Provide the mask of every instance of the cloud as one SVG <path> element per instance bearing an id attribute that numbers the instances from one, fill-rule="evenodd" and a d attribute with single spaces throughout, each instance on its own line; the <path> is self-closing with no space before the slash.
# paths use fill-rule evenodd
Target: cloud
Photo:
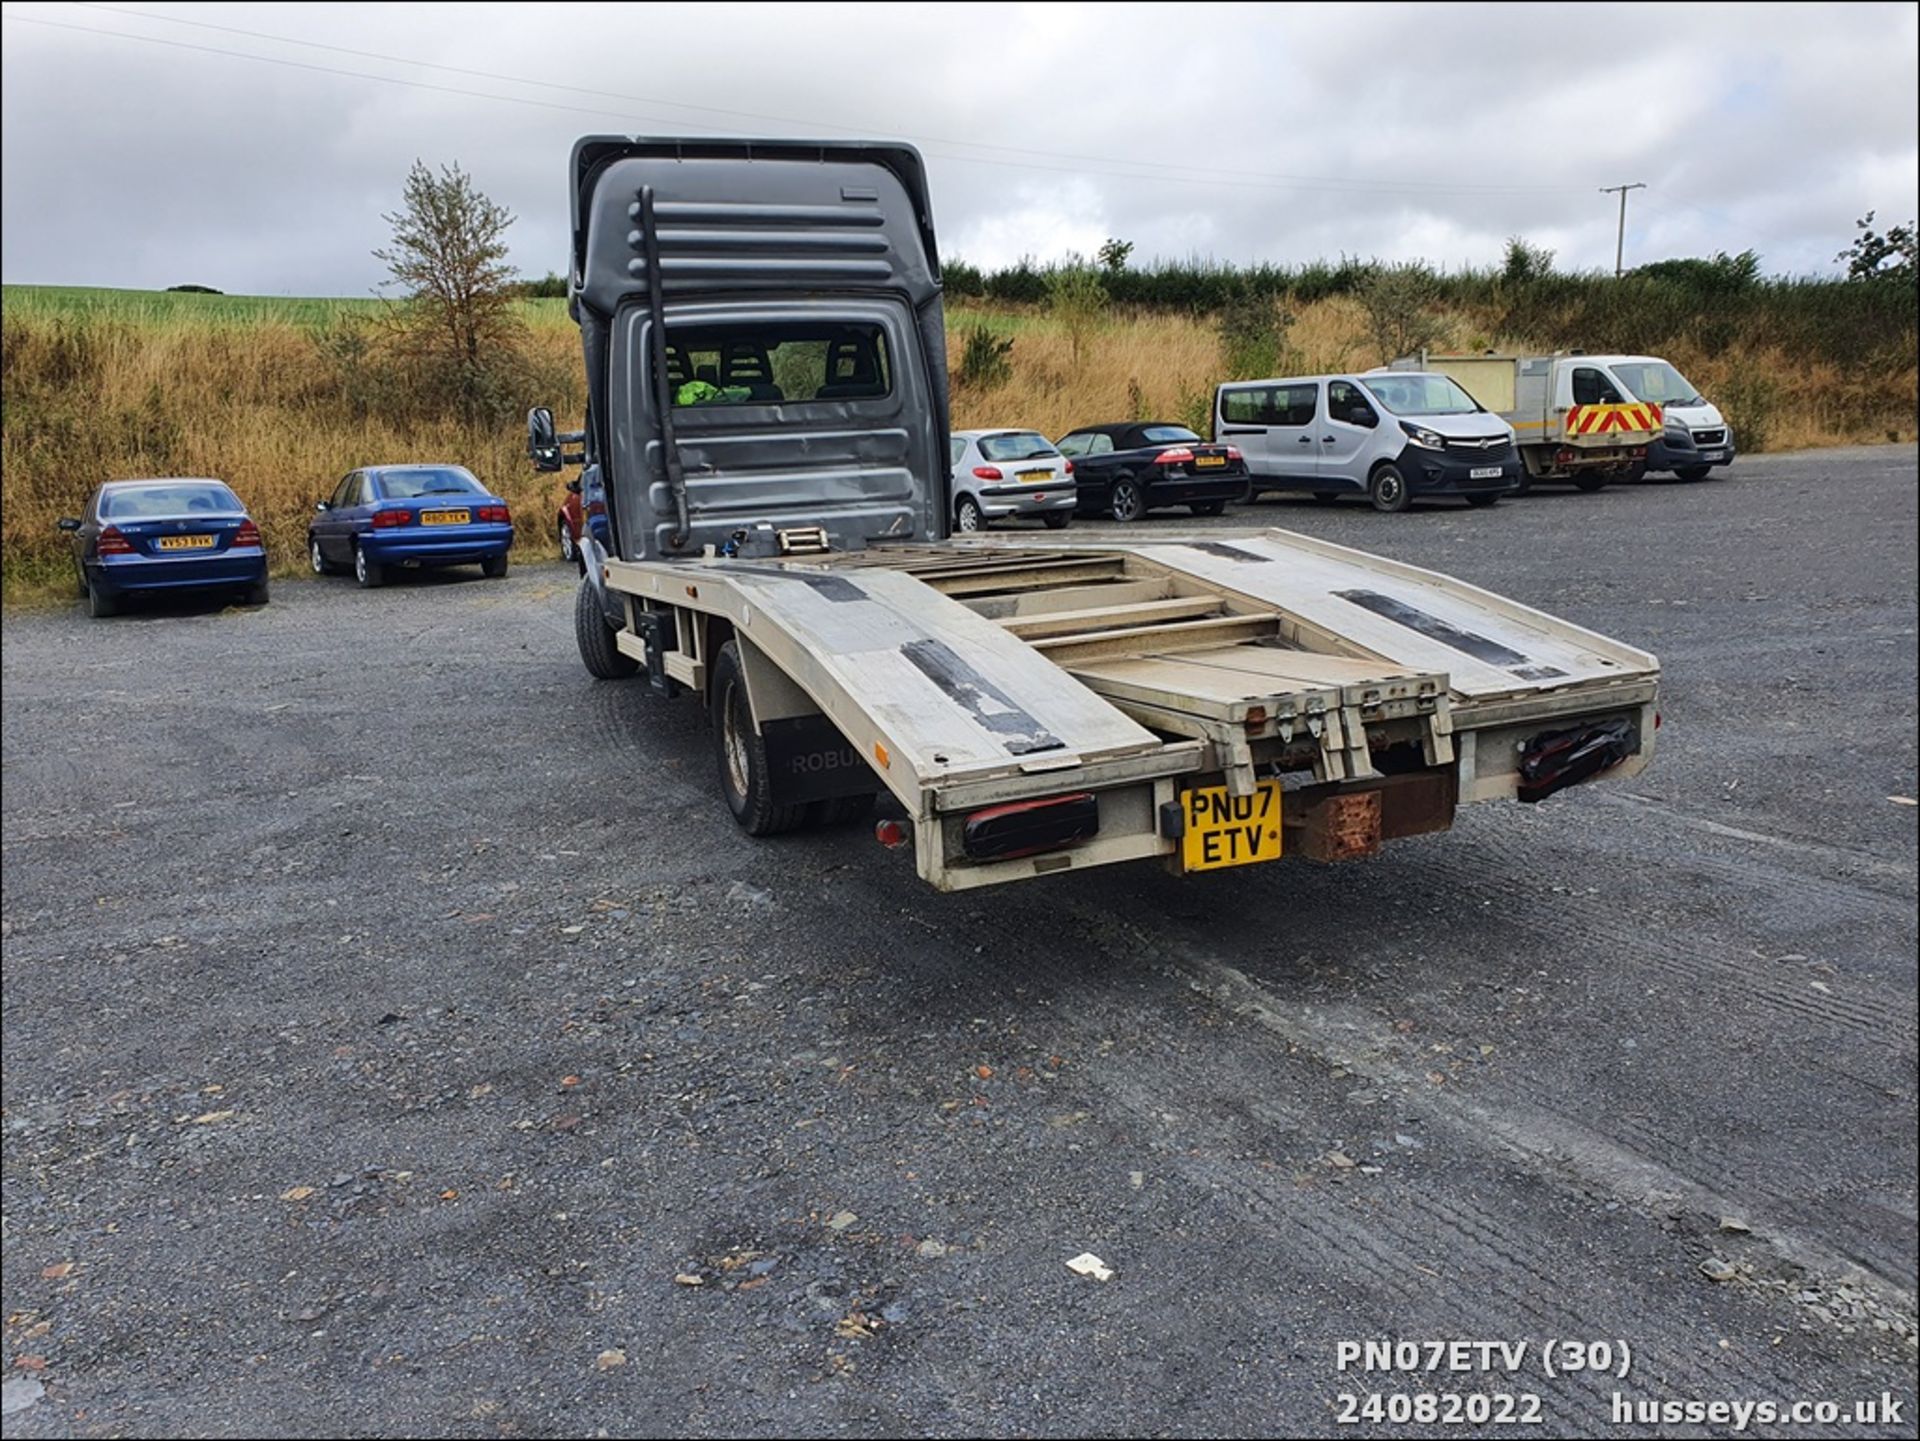
<path id="1" fill-rule="evenodd" d="M 1487 265 L 1513 233 L 1553 247 L 1566 267 L 1611 266 L 1617 201 L 1599 186 L 1645 180 L 1629 202 L 1628 261 L 1755 247 L 1773 270 L 1824 273 L 1866 209 L 1897 222 L 1920 210 L 1916 12 L 1906 5 L 1791 6 L 1359 7 L 620 5 L 462 8 L 457 26 L 438 5 L 160 6 L 7 5 L 0 69 L 0 268 L 9 282 L 161 286 L 189 281 L 256 293 L 364 294 L 382 279 L 373 257 L 411 161 L 458 162 L 520 218 L 510 234 L 515 264 L 530 275 L 565 267 L 565 156 L 586 132 L 858 135 L 913 138 L 927 154 L 944 251 L 984 264 L 1091 251 L 1109 234 L 1134 241 L 1136 261 L 1193 255 L 1292 262 L 1349 254 Z M 233 34 L 232 26 L 338 49 Z"/>

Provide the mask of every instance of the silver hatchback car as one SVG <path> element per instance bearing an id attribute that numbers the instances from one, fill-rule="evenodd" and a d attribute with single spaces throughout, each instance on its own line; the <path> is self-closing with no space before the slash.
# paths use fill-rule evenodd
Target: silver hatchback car
<path id="1" fill-rule="evenodd" d="M 1064 529 L 1072 519 L 1077 497 L 1072 464 L 1045 436 L 1031 430 L 971 429 L 951 433 L 951 464 L 954 532 L 983 531 L 992 520 L 1010 517 L 1040 518 L 1049 529 Z"/>

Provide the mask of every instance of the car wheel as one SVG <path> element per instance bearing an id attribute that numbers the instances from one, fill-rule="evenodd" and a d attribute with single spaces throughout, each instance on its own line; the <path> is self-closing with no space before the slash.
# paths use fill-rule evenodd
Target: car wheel
<path id="1" fill-rule="evenodd" d="M 1043 514 L 1043 522 L 1047 529 L 1054 530 L 1062 530 L 1068 527 L 1073 517 L 1073 512 L 1067 511 L 1056 511 Z"/>
<path id="2" fill-rule="evenodd" d="M 956 504 L 954 522 L 954 528 L 957 533 L 974 533 L 984 530 L 987 526 L 987 521 L 977 501 L 972 496 L 962 496 Z"/>
<path id="3" fill-rule="evenodd" d="M 337 574 L 338 566 L 326 559 L 317 537 L 310 535 L 308 539 L 308 550 L 310 566 L 314 574 L 318 576 Z"/>
<path id="4" fill-rule="evenodd" d="M 582 661 L 589 674 L 599 680 L 616 680 L 630 678 L 642 668 L 639 660 L 619 649 L 615 637 L 615 629 L 608 623 L 597 594 L 590 580 L 583 578 L 578 585 L 575 609 L 575 630 L 577 647 Z"/>
<path id="5" fill-rule="evenodd" d="M 1130 523 L 1141 519 L 1146 513 L 1145 497 L 1137 482 L 1129 478 L 1122 478 L 1114 482 L 1109 499 L 1109 514 L 1115 522 Z"/>
<path id="6" fill-rule="evenodd" d="M 560 554 L 563 561 L 571 564 L 577 562 L 579 558 L 571 528 L 564 516 L 558 520 L 558 538 Z"/>
<path id="7" fill-rule="evenodd" d="M 1497 504 L 1502 497 L 1499 493 L 1481 493 L 1468 495 L 1466 498 L 1470 506 L 1477 508 L 1488 508 Z"/>
<path id="8" fill-rule="evenodd" d="M 807 820 L 807 804 L 776 804 L 771 797 L 771 771 L 763 739 L 754 725 L 737 643 L 729 640 L 721 649 L 714 665 L 712 681 L 712 711 L 718 766 L 723 792 L 736 821 L 752 836 L 766 836 L 796 829 Z"/>
<path id="9" fill-rule="evenodd" d="M 1217 517 L 1223 514 L 1226 507 L 1226 501 L 1210 501 L 1201 503 L 1196 503 L 1190 506 L 1192 514 L 1198 517 Z"/>
<path id="10" fill-rule="evenodd" d="M 384 581 L 384 567 L 368 560 L 363 548 L 357 545 L 354 548 L 354 576 L 361 587 L 370 589 L 380 587 Z"/>
<path id="11" fill-rule="evenodd" d="M 1689 466 L 1676 469 L 1675 473 L 1681 481 L 1692 483 L 1707 479 L 1711 472 L 1711 466 Z"/>
<path id="12" fill-rule="evenodd" d="M 1584 493 L 1596 493 L 1605 488 L 1610 478 L 1605 474 L 1596 475 L 1577 475 L 1573 482 L 1576 488 Z"/>
<path id="13" fill-rule="evenodd" d="M 243 594 L 243 603 L 249 606 L 258 607 L 269 604 L 270 598 L 270 586 L 268 581 L 264 579 L 258 583 L 246 588 Z"/>
<path id="14" fill-rule="evenodd" d="M 77 595 L 81 598 L 88 598 L 90 591 L 90 585 L 83 568 L 76 562 L 75 576 Z"/>
<path id="15" fill-rule="evenodd" d="M 1384 513 L 1403 513 L 1410 505 L 1411 495 L 1405 478 L 1395 465 L 1389 463 L 1379 466 L 1372 475 L 1369 486 L 1369 497 L 1375 510 Z"/>
<path id="16" fill-rule="evenodd" d="M 90 582 L 87 589 L 88 609 L 90 617 L 95 619 L 106 618 L 116 615 L 120 608 L 118 598 L 104 591 L 96 584 Z"/>
<path id="17" fill-rule="evenodd" d="M 482 574 L 488 579 L 501 579 L 508 575 L 510 560 L 509 555 L 504 552 L 498 555 L 484 558 L 481 564 Z"/>

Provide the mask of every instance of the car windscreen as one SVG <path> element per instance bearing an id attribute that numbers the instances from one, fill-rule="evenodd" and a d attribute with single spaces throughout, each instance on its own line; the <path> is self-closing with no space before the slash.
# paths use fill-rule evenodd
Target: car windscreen
<path id="1" fill-rule="evenodd" d="M 1609 369 L 1640 401 L 1652 404 L 1689 406 L 1704 404 L 1701 393 L 1667 361 L 1610 362 Z"/>
<path id="2" fill-rule="evenodd" d="M 419 468 L 379 472 L 376 482 L 379 497 L 385 499 L 407 499 L 431 495 L 481 495 L 486 493 L 474 477 L 463 470 L 452 468 Z"/>
<path id="3" fill-rule="evenodd" d="M 1363 378 L 1361 383 L 1387 411 L 1400 416 L 1430 416 L 1473 413 L 1482 410 L 1477 402 L 1449 376 L 1429 374 L 1414 374 Z"/>
<path id="4" fill-rule="evenodd" d="M 1197 442 L 1202 438 L 1191 430 L 1184 427 L 1171 425 L 1145 426 L 1140 433 L 1147 443 Z"/>
<path id="5" fill-rule="evenodd" d="M 243 513 L 245 508 L 229 488 L 216 483 L 187 481 L 111 489 L 102 494 L 99 512 L 102 518 L 129 519 L 203 513 Z"/>
<path id="6" fill-rule="evenodd" d="M 1059 451 L 1041 434 L 1029 432 L 1015 432 L 982 437 L 979 441 L 980 453 L 988 460 L 1010 462 L 1038 459 L 1051 459 L 1059 456 Z"/>
<path id="7" fill-rule="evenodd" d="M 882 399 L 892 394 L 891 360 L 883 327 L 873 324 L 783 319 L 721 326 L 669 327 L 666 350 L 669 388 L 674 408 L 714 408 L 744 405 Z"/>

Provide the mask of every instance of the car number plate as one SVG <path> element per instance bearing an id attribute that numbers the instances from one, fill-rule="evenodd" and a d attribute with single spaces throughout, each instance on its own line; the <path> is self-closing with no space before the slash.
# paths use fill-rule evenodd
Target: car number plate
<path id="1" fill-rule="evenodd" d="M 194 550 L 212 548 L 215 544 L 215 537 L 209 533 L 188 535 L 164 536 L 157 539 L 157 548 L 161 550 Z"/>
<path id="2" fill-rule="evenodd" d="M 1503 467 L 1483 467 L 1470 469 L 1470 478 L 1475 480 L 1486 479 L 1496 479 L 1501 477 L 1503 473 Z"/>
<path id="3" fill-rule="evenodd" d="M 1050 481 L 1053 477 L 1053 472 L 1050 468 L 1041 470 L 1032 470 L 1019 472 L 1019 477 L 1022 482 L 1029 483 L 1044 483 Z"/>
<path id="4" fill-rule="evenodd" d="M 1282 852 L 1282 806 L 1281 783 L 1277 780 L 1260 781 L 1252 796 L 1232 796 L 1225 786 L 1192 788 L 1182 794 L 1185 826 L 1182 841 L 1182 869 L 1190 872 L 1278 859 Z"/>
<path id="5" fill-rule="evenodd" d="M 1226 458 L 1221 456 L 1201 455 L 1196 457 L 1194 463 L 1197 468 L 1217 468 L 1226 466 Z"/>
<path id="6" fill-rule="evenodd" d="M 437 510 L 435 511 L 423 511 L 420 516 L 421 523 L 427 525 L 467 524 L 470 520 L 470 512 L 466 510 Z"/>
<path id="7" fill-rule="evenodd" d="M 1720 461 L 1725 459 L 1725 451 L 1703 451 L 1700 458 L 1704 461 Z"/>

